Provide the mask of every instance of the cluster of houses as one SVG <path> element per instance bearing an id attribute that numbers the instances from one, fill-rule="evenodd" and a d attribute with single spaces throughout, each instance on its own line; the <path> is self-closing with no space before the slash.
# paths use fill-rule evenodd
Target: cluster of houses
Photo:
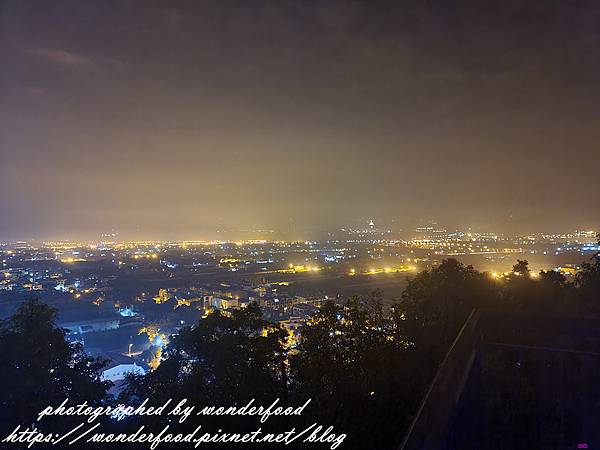
<path id="1" fill-rule="evenodd" d="M 128 374 L 143 375 L 159 364 L 162 348 L 167 344 L 169 336 L 177 333 L 181 327 L 191 325 L 217 309 L 227 315 L 234 310 L 247 307 L 251 302 L 257 302 L 267 320 L 281 324 L 297 338 L 306 319 L 317 311 L 323 299 L 315 299 L 278 293 L 278 286 L 266 284 L 254 288 L 219 284 L 192 288 L 161 288 L 153 297 L 128 303 L 106 300 L 98 304 L 83 302 L 71 302 L 60 308 L 58 325 L 65 330 L 67 339 L 82 344 L 86 353 L 106 359 L 108 363 L 102 373 L 102 378 L 114 383 L 114 391 L 118 392 Z"/>

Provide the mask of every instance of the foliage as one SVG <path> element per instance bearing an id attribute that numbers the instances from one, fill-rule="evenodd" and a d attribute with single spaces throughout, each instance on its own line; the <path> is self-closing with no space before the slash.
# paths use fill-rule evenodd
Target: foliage
<path id="1" fill-rule="evenodd" d="M 199 321 L 196 326 L 183 328 L 167 349 L 166 358 L 157 369 L 144 377 L 133 377 L 125 394 L 126 398 L 144 398 L 151 397 L 158 402 L 162 399 L 178 396 L 192 398 L 208 404 L 229 404 L 254 398 L 274 398 L 287 392 L 287 373 L 286 369 L 288 332 L 280 326 L 264 320 L 259 307 L 253 304 L 244 309 L 233 311 L 229 316 L 218 311 Z"/>
<path id="2" fill-rule="evenodd" d="M 343 306 L 328 301 L 304 326 L 297 354 L 291 360 L 291 376 L 295 383 L 296 395 L 302 398 L 313 398 L 311 419 L 337 425 L 341 430 L 352 430 L 351 445 L 364 448 L 388 445 L 398 437 L 395 430 L 404 427 L 411 411 L 416 407 L 414 393 L 424 390 L 423 373 L 419 373 L 420 364 L 411 343 L 404 338 L 403 323 L 399 315 L 385 314 L 379 294 L 375 293 L 372 297 L 351 299 Z M 382 414 L 386 411 L 393 411 L 393 414 Z"/>
<path id="3" fill-rule="evenodd" d="M 438 266 L 420 273 L 412 279 L 409 280 L 398 307 L 410 325 L 410 337 L 422 346 L 427 346 L 430 351 L 444 352 L 456 335 L 459 328 L 464 322 L 473 308 L 491 307 L 500 305 L 498 287 L 485 273 L 478 272 L 471 266 L 466 266 L 455 259 L 446 259 Z"/>
<path id="4" fill-rule="evenodd" d="M 0 423 L 6 425 L 29 424 L 33 423 L 39 412 L 48 405 L 57 405 L 67 398 L 72 402 L 80 402 L 87 401 L 91 406 L 105 400 L 110 383 L 100 381 L 99 371 L 106 365 L 103 361 L 91 358 L 85 354 L 80 344 L 69 344 L 65 339 L 65 331 L 55 326 L 57 311 L 35 299 L 30 299 L 24 303 L 12 317 L 0 323 L 0 346 L 3 350 L 3 360 L 0 366 Z"/>
<path id="5" fill-rule="evenodd" d="M 577 295 L 578 299 L 584 307 L 586 312 L 598 315 L 600 314 L 600 252 L 592 257 L 591 261 L 583 264 L 581 270 L 577 273 L 574 284 L 577 289 Z M 600 232 L 597 236 L 598 245 L 600 245 Z"/>

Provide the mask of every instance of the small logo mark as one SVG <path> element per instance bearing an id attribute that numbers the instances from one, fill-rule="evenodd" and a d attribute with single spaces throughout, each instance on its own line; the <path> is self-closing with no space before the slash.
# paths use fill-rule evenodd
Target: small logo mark
<path id="1" fill-rule="evenodd" d="M 588 447 L 587 443 L 579 443 L 577 447 L 579 449 L 588 449 Z"/>

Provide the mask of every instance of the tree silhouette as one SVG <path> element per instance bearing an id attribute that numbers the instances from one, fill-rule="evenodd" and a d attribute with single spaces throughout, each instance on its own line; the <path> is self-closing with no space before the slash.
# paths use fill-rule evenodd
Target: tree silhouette
<path id="1" fill-rule="evenodd" d="M 49 405 L 58 405 L 68 397 L 70 402 L 80 402 L 87 401 L 91 406 L 106 400 L 109 382 L 101 382 L 99 372 L 106 364 L 102 361 L 91 358 L 84 353 L 81 344 L 70 344 L 64 340 L 65 331 L 55 326 L 57 311 L 35 299 L 30 299 L 23 304 L 12 317 L 0 323 L 0 347 L 3 351 L 0 367 L 0 423 L 8 427 L 19 424 L 25 427 L 32 425 L 41 409 Z"/>
<path id="2" fill-rule="evenodd" d="M 428 380 L 416 351 L 406 336 L 403 319 L 398 315 L 384 313 L 380 295 L 375 293 L 365 298 L 352 298 L 343 306 L 328 301 L 303 327 L 297 353 L 291 359 L 291 376 L 294 381 L 294 394 L 301 398 L 312 398 L 310 419 L 333 424 L 350 433 L 349 442 L 344 444 L 350 448 L 384 448 L 396 445 L 401 437 L 396 431 L 405 427 L 412 411 L 416 409 L 418 400 Z"/>
<path id="3" fill-rule="evenodd" d="M 591 258 L 590 262 L 583 263 L 581 269 L 576 275 L 574 284 L 577 289 L 577 297 L 586 312 L 600 315 L 600 251 Z M 597 236 L 597 243 L 600 247 L 600 232 Z"/>
<path id="4" fill-rule="evenodd" d="M 501 304 L 498 297 L 498 286 L 485 274 L 477 271 L 471 266 L 466 266 L 455 259 L 450 258 L 442 261 L 440 265 L 429 270 L 423 271 L 413 278 L 408 280 L 407 286 L 403 293 L 399 308 L 404 314 L 411 329 L 411 334 L 418 344 L 423 344 L 427 342 L 430 347 L 428 351 L 444 352 L 473 308 L 490 307 L 498 308 Z"/>
<path id="5" fill-rule="evenodd" d="M 201 400 L 207 404 L 231 404 L 253 398 L 275 398 L 287 392 L 287 370 L 285 365 L 288 351 L 287 346 L 288 332 L 280 326 L 264 320 L 260 309 L 255 303 L 246 308 L 234 311 L 229 315 L 216 311 L 192 327 L 183 328 L 168 347 L 165 353 L 166 358 L 157 369 L 144 377 L 131 377 L 123 397 L 130 399 L 152 397 L 155 401 L 178 396 Z"/>
<path id="6" fill-rule="evenodd" d="M 517 263 L 513 266 L 512 270 L 513 274 L 523 276 L 530 276 L 531 272 L 528 261 L 527 260 L 523 260 L 517 259 Z"/>

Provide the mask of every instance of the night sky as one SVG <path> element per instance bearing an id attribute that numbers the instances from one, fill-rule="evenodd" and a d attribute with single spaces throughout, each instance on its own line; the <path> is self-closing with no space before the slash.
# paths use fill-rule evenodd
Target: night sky
<path id="1" fill-rule="evenodd" d="M 402 227 L 433 219 L 451 226 L 469 226 L 500 231 L 554 231 L 598 227 L 600 216 L 600 3 L 580 1 L 477 1 L 473 2 L 283 1 L 34 1 L 0 0 L 0 239 L 37 238 L 95 238 L 114 229 L 126 238 L 214 238 L 216 229 L 293 229 L 299 238 L 372 218 Z"/>

